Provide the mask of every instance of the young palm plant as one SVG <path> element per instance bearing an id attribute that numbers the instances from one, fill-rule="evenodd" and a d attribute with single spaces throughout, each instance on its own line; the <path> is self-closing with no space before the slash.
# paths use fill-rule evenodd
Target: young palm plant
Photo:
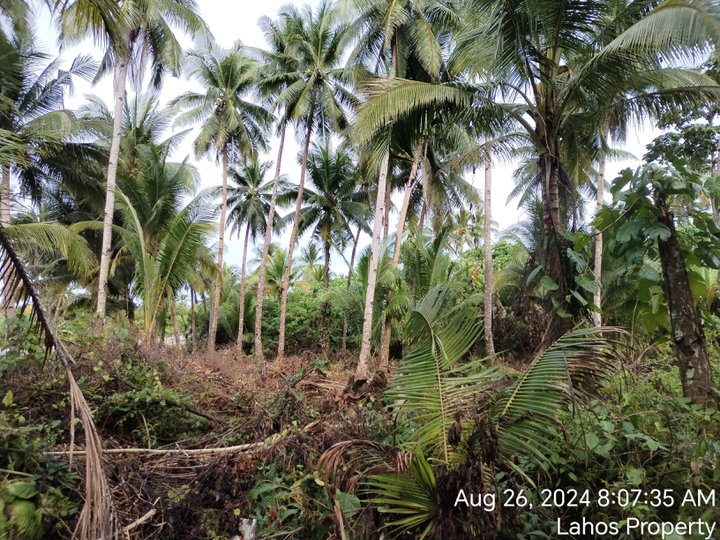
<path id="1" fill-rule="evenodd" d="M 110 264 L 116 180 L 122 132 L 121 121 L 125 101 L 128 76 L 132 75 L 137 87 L 141 84 L 150 63 L 150 79 L 153 86 L 159 88 L 166 70 L 177 76 L 180 70 L 181 46 L 172 28 L 180 28 L 190 34 L 207 36 L 208 32 L 205 23 L 200 17 L 194 0 L 124 0 L 118 3 L 105 0 L 53 0 L 50 4 L 59 16 L 60 40 L 65 45 L 75 45 L 89 37 L 106 47 L 96 81 L 112 70 L 114 100 L 113 123 L 107 173 L 106 198 L 104 213 L 104 224 L 98 284 L 97 316 L 96 329 L 101 330 L 104 322 Z"/>

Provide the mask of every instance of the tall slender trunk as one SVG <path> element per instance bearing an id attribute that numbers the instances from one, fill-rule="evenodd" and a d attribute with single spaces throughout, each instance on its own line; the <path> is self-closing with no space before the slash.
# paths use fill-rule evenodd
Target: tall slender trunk
<path id="1" fill-rule="evenodd" d="M 347 283 L 346 290 L 349 293 L 351 285 L 355 259 L 360 235 L 362 231 L 362 227 L 358 225 L 358 230 L 355 236 L 349 264 Z M 348 319 L 347 310 L 345 310 L 343 321 L 342 344 L 342 349 L 343 351 L 347 350 Z"/>
<path id="2" fill-rule="evenodd" d="M 174 296 L 170 293 L 168 293 L 168 299 L 174 336 L 176 347 L 179 350 L 181 347 L 181 342 L 179 328 L 177 322 L 176 310 L 175 305 L 175 300 Z"/>
<path id="3" fill-rule="evenodd" d="M 488 147 L 485 163 L 484 204 L 483 242 L 484 256 L 484 272 L 485 276 L 484 295 L 484 331 L 486 355 L 490 356 L 495 354 L 493 335 L 493 304 L 492 300 L 493 296 L 492 240 L 491 236 L 492 218 L 492 160 L 491 149 Z"/>
<path id="4" fill-rule="evenodd" d="M 658 245 L 670 318 L 673 341 L 677 357 L 684 396 L 690 398 L 693 403 L 714 408 L 716 402 L 713 392 L 713 380 L 704 337 L 699 318 L 692 296 L 689 279 L 683 254 L 680 247 L 672 213 L 669 210 L 664 196 L 658 196 L 655 201 L 660 215 L 658 220 L 670 230 L 670 236 L 666 241 L 659 240 Z"/>
<path id="5" fill-rule="evenodd" d="M 258 275 L 257 291 L 256 296 L 256 310 L 254 336 L 254 353 L 260 362 L 261 368 L 261 376 L 264 380 L 267 375 L 267 365 L 263 351 L 262 338 L 262 318 L 266 276 L 268 256 L 272 238 L 274 219 L 276 208 L 278 188 L 285 137 L 287 124 L 283 123 L 280 134 L 279 148 L 274 179 L 269 213 L 262 251 L 260 267 Z"/>
<path id="6" fill-rule="evenodd" d="M 207 350 L 209 353 L 215 351 L 215 345 L 223 283 L 223 256 L 226 214 L 227 206 L 227 191 L 229 162 L 227 145 L 222 150 L 222 190 L 221 209 L 219 221 L 218 257 L 217 262 L 217 273 L 214 291 L 212 310 L 208 339 Z"/>
<path id="7" fill-rule="evenodd" d="M 242 357 L 243 351 L 244 318 L 245 314 L 245 298 L 246 276 L 246 263 L 249 241 L 250 227 L 247 225 L 245 234 L 241 272 L 241 280 L 239 302 L 239 323 L 237 345 L 238 351 Z"/>
<path id="8" fill-rule="evenodd" d="M 10 207 L 10 198 L 11 194 L 10 187 L 10 167 L 1 167 L 2 172 L 0 184 L 0 225 L 5 226 L 10 225 L 11 220 Z"/>
<path id="9" fill-rule="evenodd" d="M 430 178 L 426 171 L 425 171 L 422 178 L 422 202 L 420 214 L 419 219 L 419 231 L 421 235 L 424 230 L 425 226 L 425 222 L 428 212 L 429 214 L 430 182 Z"/>
<path id="10" fill-rule="evenodd" d="M 327 297 L 329 289 L 329 277 L 330 259 L 331 245 L 329 239 L 324 242 L 324 265 L 323 280 L 325 297 L 323 300 L 321 307 L 321 312 L 323 320 L 322 325 L 321 347 L 323 355 L 327 358 L 330 352 L 330 304 Z"/>
<path id="11" fill-rule="evenodd" d="M 389 233 L 389 218 L 391 207 L 391 200 L 392 182 L 388 180 L 386 187 L 385 194 L 384 223 L 383 234 L 383 238 L 387 238 Z"/>
<path id="12" fill-rule="evenodd" d="M 2 167 L 2 173 L 0 187 L 0 226 L 7 226 L 11 224 L 10 203 L 10 167 Z M 5 308 L 1 311 L 6 319 L 12 319 L 15 315 L 15 309 L 12 307 L 11 302 L 6 301 L 6 295 L 4 291 L 0 297 L 0 303 L 9 305 Z M 3 282 L 3 291 L 5 288 Z"/>
<path id="13" fill-rule="evenodd" d="M 197 348 L 196 309 L 196 303 L 195 292 L 193 288 L 190 288 L 190 296 L 191 324 L 191 340 L 192 352 L 196 352 Z"/>
<path id="14" fill-rule="evenodd" d="M 381 236 L 385 227 L 386 212 L 385 203 L 389 172 L 390 154 L 391 141 L 388 140 L 388 148 L 380 166 L 373 227 L 370 262 L 368 270 L 368 282 L 365 299 L 361 348 L 355 375 L 355 385 L 368 380 L 370 376 L 369 363 L 371 352 L 372 324 L 374 308 L 374 302 L 379 260 L 380 260 Z M 398 74 L 398 63 L 397 40 L 395 34 L 391 41 L 391 62 L 389 78 L 394 79 Z"/>
<path id="15" fill-rule="evenodd" d="M 377 192 L 376 206 L 373 227 L 370 262 L 368 270 L 368 282 L 365 300 L 361 346 L 360 354 L 355 375 L 356 384 L 369 379 L 369 361 L 371 350 L 372 324 L 375 292 L 380 254 L 381 237 L 383 230 L 385 192 L 389 166 L 389 148 L 381 164 Z"/>
<path id="16" fill-rule="evenodd" d="M 598 327 L 602 325 L 602 314 L 601 310 L 602 304 L 602 295 L 601 286 L 603 247 L 603 240 L 602 231 L 596 229 L 594 261 L 594 279 L 596 289 L 593 296 L 593 303 L 597 310 L 592 312 L 592 320 L 594 325 Z M 598 164 L 598 176 L 596 190 L 596 216 L 600 211 L 604 203 L 604 189 L 605 179 L 606 157 L 604 150 L 601 149 Z"/>
<path id="17" fill-rule="evenodd" d="M 409 208 L 411 194 L 416 182 L 421 157 L 425 142 L 423 138 L 418 144 L 414 153 L 410 172 L 406 186 L 401 209 L 399 216 L 391 266 L 392 271 L 396 268 L 399 262 L 403 234 Z M 381 340 L 380 360 L 379 364 L 381 369 L 387 368 L 389 364 L 390 344 L 392 333 L 391 320 L 386 316 L 383 326 L 383 332 Z"/>
<path id="18" fill-rule="evenodd" d="M 555 150 L 559 147 L 555 145 L 551 149 L 540 156 L 539 161 L 542 180 L 543 224 L 545 237 L 546 253 L 544 269 L 546 275 L 557 284 L 557 289 L 550 293 L 552 302 L 549 307 L 549 316 L 544 334 L 538 349 L 545 349 L 573 326 L 573 318 L 578 308 L 572 300 L 567 301 L 572 285 L 572 272 L 567 255 L 568 242 L 561 236 L 562 228 L 560 214 L 559 191 L 558 181 L 560 165 Z"/>
<path id="19" fill-rule="evenodd" d="M 287 304 L 287 300 L 290 283 L 290 278 L 292 270 L 293 255 L 294 245 L 297 239 L 300 215 L 302 204 L 309 149 L 312 131 L 312 121 L 314 113 L 314 104 L 313 104 L 307 118 L 308 118 L 303 153 L 298 190 L 293 223 L 285 264 L 281 294 L 278 346 L 276 359 L 281 360 L 284 358 L 285 350 L 285 335 Z"/>
<path id="20" fill-rule="evenodd" d="M 116 65 L 114 76 L 114 93 L 115 101 L 112 136 L 107 173 L 106 198 L 104 213 L 102 243 L 98 283 L 98 290 L 95 329 L 99 332 L 103 330 L 107 298 L 107 285 L 109 274 L 112 240 L 112 229 L 115 201 L 116 180 L 122 131 L 122 116 L 124 104 L 126 98 L 125 94 L 128 66 L 127 60 L 121 58 Z"/>

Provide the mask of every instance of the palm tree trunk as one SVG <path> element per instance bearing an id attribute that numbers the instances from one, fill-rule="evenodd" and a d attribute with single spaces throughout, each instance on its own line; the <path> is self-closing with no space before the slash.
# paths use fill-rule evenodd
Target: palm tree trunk
<path id="1" fill-rule="evenodd" d="M 538 349 L 546 348 L 572 327 L 575 308 L 572 301 L 568 302 L 567 298 L 571 289 L 572 273 L 566 253 L 567 242 L 561 235 L 561 224 L 558 180 L 559 176 L 559 164 L 556 151 L 551 150 L 540 155 L 539 162 L 542 180 L 543 224 L 547 250 L 544 268 L 545 274 L 557 284 L 557 288 L 552 294 L 559 306 L 549 306 L 550 311 L 546 329 Z M 560 308 L 565 311 L 564 316 L 559 313 Z M 558 145 L 553 146 L 557 149 Z"/>
<path id="2" fill-rule="evenodd" d="M 601 230 L 597 230 L 595 240 L 594 267 L 594 277 L 596 289 L 593 296 L 593 303 L 598 311 L 592 311 L 592 316 L 593 324 L 598 327 L 602 325 L 602 320 L 601 305 L 602 301 L 601 282 L 602 268 L 603 246 L 603 238 Z M 605 179 L 606 157 L 605 152 L 601 149 L 598 166 L 598 175 L 596 191 L 596 212 L 600 211 L 604 203 L 604 187 Z"/>
<path id="3" fill-rule="evenodd" d="M 179 350 L 181 347 L 181 343 L 180 334 L 177 322 L 175 303 L 175 299 L 173 295 L 169 293 L 168 295 L 168 299 L 174 336 L 176 347 Z"/>
<path id="4" fill-rule="evenodd" d="M 227 146 L 223 148 L 222 165 L 222 192 L 221 209 L 219 223 L 218 257 L 217 264 L 217 272 L 213 300 L 212 313 L 208 338 L 207 350 L 209 353 L 215 351 L 215 345 L 223 283 L 223 256 L 225 225 L 227 205 L 227 187 L 229 160 Z"/>
<path id="5" fill-rule="evenodd" d="M 282 284 L 280 310 L 278 345 L 276 360 L 283 360 L 285 352 L 285 335 L 287 304 L 287 300 L 290 283 L 290 278 L 292 270 L 293 254 L 294 247 L 297 237 L 299 226 L 300 215 L 302 204 L 309 149 L 312 131 L 312 120 L 314 113 L 314 104 L 308 115 L 306 132 L 300 176 L 293 223 L 285 264 Z"/>
<path id="6" fill-rule="evenodd" d="M 1 167 L 2 173 L 0 187 L 0 225 L 5 226 L 10 225 L 11 220 L 10 207 L 10 167 Z"/>
<path id="7" fill-rule="evenodd" d="M 249 224 L 246 229 L 241 270 L 241 280 L 239 302 L 239 323 L 237 345 L 238 351 L 241 357 L 243 354 L 243 341 L 244 327 L 245 305 L 246 270 L 246 261 L 248 249 L 250 229 Z"/>
<path id="8" fill-rule="evenodd" d="M 371 250 L 370 263 L 368 271 L 368 281 L 365 300 L 361 346 L 360 354 L 355 375 L 356 384 L 369 379 L 369 361 L 371 350 L 372 324 L 375 292 L 380 254 L 381 237 L 383 230 L 385 192 L 389 169 L 389 148 L 380 166 L 380 172 L 378 184 Z"/>
<path id="9" fill-rule="evenodd" d="M 489 147 L 488 152 L 485 162 L 484 208 L 483 240 L 484 256 L 484 272 L 485 276 L 484 295 L 484 331 L 486 355 L 490 356 L 495 354 L 493 335 L 493 312 L 492 308 L 493 286 L 492 247 L 491 231 L 492 223 L 492 159 Z"/>
<path id="10" fill-rule="evenodd" d="M 2 167 L 2 174 L 0 186 L 0 226 L 7 226 L 11 224 L 10 203 L 10 171 L 9 167 Z M 9 305 L 5 308 L 1 311 L 6 319 L 12 319 L 15 315 L 15 310 L 6 299 L 6 295 L 4 291 L 0 297 L 0 303 Z"/>
<path id="11" fill-rule="evenodd" d="M 103 233 L 98 282 L 98 291 L 95 328 L 98 332 L 103 330 L 107 298 L 107 285 L 109 274 L 112 239 L 112 229 L 115 201 L 116 180 L 122 130 L 122 117 L 125 98 L 125 91 L 128 67 L 128 61 L 121 58 L 117 63 L 114 75 L 114 93 L 115 101 L 112 136 L 107 173 L 106 200 L 104 211 Z"/>
<path id="12" fill-rule="evenodd" d="M 351 285 L 352 276 L 354 267 L 354 262 L 361 232 L 362 232 L 362 227 L 358 225 L 358 230 L 355 236 L 349 264 L 348 275 L 346 290 L 349 293 Z M 343 351 L 347 350 L 348 319 L 347 314 L 347 310 L 345 310 L 343 323 L 342 344 L 342 349 Z"/>
<path id="13" fill-rule="evenodd" d="M 286 130 L 286 125 L 284 122 L 281 128 L 279 147 L 268 219 L 263 245 L 261 260 L 258 276 L 256 303 L 256 310 L 254 336 L 254 345 L 255 355 L 259 360 L 261 367 L 261 377 L 264 379 L 267 375 L 267 366 L 263 351 L 262 338 L 262 318 L 264 295 L 268 256 L 272 237 L 274 219 L 277 200 L 277 195 Z"/>
<path id="14" fill-rule="evenodd" d="M 191 340 L 192 352 L 195 352 L 197 349 L 197 342 L 196 319 L 196 303 L 195 292 L 193 288 L 190 288 L 190 296 L 191 324 Z"/>
<path id="15" fill-rule="evenodd" d="M 391 204 L 391 200 L 392 182 L 388 181 L 386 186 L 385 195 L 384 223 L 383 238 L 387 238 L 389 231 L 389 219 Z"/>
<path id="16" fill-rule="evenodd" d="M 425 143 L 424 139 L 419 142 L 414 153 L 413 160 L 404 195 L 403 202 L 399 216 L 392 260 L 392 269 L 396 268 L 399 262 L 401 243 L 410 203 L 411 195 L 417 179 L 420 161 Z"/>
<path id="17" fill-rule="evenodd" d="M 680 247 L 673 217 L 668 208 L 664 197 L 658 197 L 655 202 L 660 214 L 658 220 L 670 230 L 670 237 L 666 240 L 659 240 L 658 244 L 671 325 L 673 341 L 677 357 L 684 396 L 689 398 L 694 403 L 709 407 L 715 407 L 716 400 L 713 395 L 713 379 L 703 333 L 698 315 L 691 292 L 689 278 L 683 254 Z"/>
<path id="18" fill-rule="evenodd" d="M 331 245 L 329 239 L 324 242 L 324 269 L 323 278 L 325 297 L 321 306 L 321 311 L 323 319 L 323 326 L 321 342 L 321 347 L 323 355 L 327 358 L 330 352 L 330 305 L 327 296 L 329 288 L 329 277 L 330 259 Z"/>
<path id="19" fill-rule="evenodd" d="M 399 262 L 401 243 L 410 203 L 411 194 L 414 187 L 425 141 L 421 140 L 416 148 L 413 158 L 411 169 L 406 186 L 401 209 L 398 221 L 396 236 L 391 265 L 391 269 L 395 269 Z M 392 335 L 391 320 L 386 316 L 383 326 L 383 332 L 381 340 L 380 361 L 379 365 L 381 369 L 386 369 L 389 365 L 390 343 Z"/>
<path id="20" fill-rule="evenodd" d="M 374 301 L 380 253 L 381 237 L 385 226 L 386 212 L 385 204 L 390 162 L 390 141 L 388 141 L 388 148 L 380 167 L 374 218 L 370 262 L 368 270 L 368 283 L 366 292 L 360 353 L 355 375 L 355 385 L 368 380 L 370 375 L 369 362 L 371 352 L 372 325 L 374 306 Z M 396 36 L 392 37 L 392 52 L 389 79 L 397 78 L 398 66 L 398 60 Z"/>

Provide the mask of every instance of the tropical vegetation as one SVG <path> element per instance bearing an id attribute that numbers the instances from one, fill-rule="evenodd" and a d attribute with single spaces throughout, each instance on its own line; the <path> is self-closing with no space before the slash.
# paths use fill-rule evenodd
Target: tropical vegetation
<path id="1" fill-rule="evenodd" d="M 209 3 L 192 0 L 6 0 L 0 11 L 0 539 L 67 538 L 553 538 L 581 523 L 618 523 L 627 538 L 648 538 L 633 522 L 706 523 L 706 532 L 683 537 L 711 538 L 720 510 L 710 497 L 720 478 L 720 70 L 720 5 L 714 0 L 319 0 L 308 6 L 288 5 L 258 21 L 266 45 L 243 43 L 240 29 L 226 49 L 200 15 Z M 634 129 L 650 140 L 642 155 L 631 156 L 628 140 Z M 112 73 L 111 91 L 78 95 Z M 603 537 L 604 532 L 577 529 L 574 537 Z M 41 44 L 58 38 L 57 59 Z M 50 17 L 52 30 L 37 28 L 36 18 Z M 300 151 L 285 156 L 292 133 Z M 647 497 L 664 493 L 662 505 Z M 598 504 L 608 494 L 617 504 Z"/>

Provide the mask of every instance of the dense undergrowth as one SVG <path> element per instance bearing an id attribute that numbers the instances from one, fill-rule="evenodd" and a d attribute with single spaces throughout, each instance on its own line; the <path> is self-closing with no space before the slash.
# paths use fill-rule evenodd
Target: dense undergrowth
<path id="1" fill-rule="evenodd" d="M 75 321 L 63 329 L 77 359 L 76 375 L 91 407 L 106 448 L 196 448 L 229 446 L 278 438 L 261 451 L 197 456 L 108 455 L 108 471 L 119 515 L 127 524 L 154 507 L 163 517 L 134 529 L 135 538 L 232 538 L 241 533 L 244 519 L 257 519 L 261 537 L 308 538 L 377 538 L 387 527 L 409 539 L 424 533 L 440 538 L 494 538 L 553 538 L 557 520 L 619 521 L 631 517 L 662 521 L 720 520 L 719 507 L 680 506 L 678 495 L 689 489 L 710 491 L 720 480 L 720 413 L 690 404 L 683 394 L 669 348 L 660 345 L 625 365 L 590 400 L 567 400 L 541 437 L 547 437 L 539 460 L 532 453 L 505 455 L 502 423 L 492 424 L 493 410 L 526 367 L 522 362 L 463 360 L 462 366 L 477 366 L 450 377 L 472 376 L 489 383 L 469 402 L 456 406 L 463 413 L 455 440 L 448 434 L 450 453 L 446 460 L 418 434 L 429 421 L 419 413 L 398 408 L 395 381 L 404 376 L 401 362 L 387 384 L 341 393 L 353 365 L 342 358 L 296 357 L 283 366 L 272 366 L 270 379 L 261 385 L 252 361 L 221 352 L 222 361 L 176 352 L 142 349 L 133 333 L 118 327 L 96 338 L 77 331 L 86 321 Z M 3 330 L 3 400 L 0 409 L 0 537 L 29 539 L 68 538 L 81 505 L 82 467 L 77 457 L 69 467 L 67 456 L 47 453 L 69 448 L 68 399 L 62 372 L 27 333 L 22 320 L 14 320 L 12 331 Z M 675 504 L 656 506 L 642 502 L 622 508 L 595 504 L 561 508 L 542 507 L 541 489 L 612 491 L 632 489 L 672 489 Z M 492 511 L 455 505 L 459 489 L 474 490 L 498 493 L 522 490 L 534 508 L 495 507 Z M 402 501 L 411 499 L 416 488 L 426 504 L 409 510 Z M 381 463 L 396 463 L 395 473 Z"/>

